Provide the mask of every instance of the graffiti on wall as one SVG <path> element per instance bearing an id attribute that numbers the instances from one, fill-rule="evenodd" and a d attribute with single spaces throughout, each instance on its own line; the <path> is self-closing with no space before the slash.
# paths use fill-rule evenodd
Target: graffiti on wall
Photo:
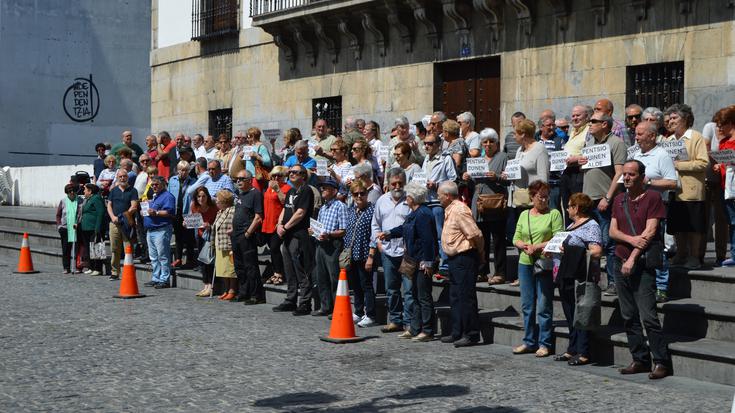
<path id="1" fill-rule="evenodd" d="M 71 86 L 68 87 L 63 98 L 63 107 L 66 114 L 70 119 L 76 122 L 83 122 L 92 121 L 97 116 L 100 105 L 100 99 L 98 90 L 92 80 L 92 74 L 87 78 L 80 77 L 75 79 Z"/>

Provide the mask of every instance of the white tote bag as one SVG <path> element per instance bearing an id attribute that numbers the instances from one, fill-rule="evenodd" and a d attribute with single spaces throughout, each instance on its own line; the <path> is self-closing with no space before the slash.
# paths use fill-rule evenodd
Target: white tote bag
<path id="1" fill-rule="evenodd" d="M 727 200 L 735 199 L 735 165 L 728 165 L 726 171 L 725 177 L 725 181 L 724 198 Z"/>

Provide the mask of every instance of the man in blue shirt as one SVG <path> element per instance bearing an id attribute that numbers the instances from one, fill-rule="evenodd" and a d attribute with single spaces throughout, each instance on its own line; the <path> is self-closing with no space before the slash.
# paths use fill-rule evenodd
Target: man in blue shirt
<path id="1" fill-rule="evenodd" d="M 207 170 L 199 175 L 199 177 L 196 182 L 187 189 L 187 194 L 192 197 L 197 188 L 202 186 L 206 187 L 213 199 L 220 190 L 227 190 L 234 193 L 235 189 L 231 178 L 226 174 L 222 174 L 222 166 L 218 160 L 212 160 L 207 163 Z"/>
<path id="2" fill-rule="evenodd" d="M 308 142 L 301 140 L 295 143 L 294 148 L 294 155 L 290 156 L 284 163 L 284 166 L 289 167 L 289 168 L 297 164 L 301 165 L 312 173 L 309 180 L 309 185 L 316 185 L 317 179 L 315 174 L 316 168 L 316 161 L 309 156 Z M 289 179 L 289 183 L 291 186 L 291 182 Z"/>
<path id="3" fill-rule="evenodd" d="M 97 177 L 98 179 L 100 174 L 106 167 L 104 163 L 104 159 L 106 156 L 105 151 L 106 153 L 106 147 L 104 143 L 97 143 L 95 146 L 95 150 L 98 156 L 94 161 L 93 165 L 94 167 L 94 175 L 96 181 Z"/>
<path id="4" fill-rule="evenodd" d="M 176 201 L 174 196 L 166 190 L 166 180 L 160 176 L 153 176 L 151 180 L 151 187 L 154 192 L 153 199 L 148 202 L 148 209 L 142 208 L 141 212 L 144 217 L 144 225 L 147 231 L 147 239 L 149 250 L 149 256 L 152 266 L 152 280 L 144 285 L 152 286 L 158 289 L 169 287 L 170 268 L 171 238 L 173 230 L 173 218 L 176 212 Z"/>
<path id="5" fill-rule="evenodd" d="M 322 197 L 324 202 L 318 213 L 318 221 L 322 226 L 323 231 L 317 236 L 316 261 L 315 273 L 322 309 L 312 312 L 312 316 L 325 316 L 332 313 L 339 274 L 339 255 L 343 248 L 343 240 L 347 226 L 347 206 L 335 197 L 339 186 L 334 179 L 329 178 L 320 184 Z M 309 231 L 314 235 L 313 231 Z"/>

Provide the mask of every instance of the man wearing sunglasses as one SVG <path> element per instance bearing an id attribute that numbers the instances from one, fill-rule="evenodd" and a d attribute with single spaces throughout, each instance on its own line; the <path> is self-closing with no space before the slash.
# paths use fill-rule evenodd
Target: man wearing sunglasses
<path id="1" fill-rule="evenodd" d="M 263 205 L 261 192 L 252 186 L 253 177 L 250 171 L 242 170 L 237 173 L 236 181 L 237 189 L 235 199 L 235 210 L 233 218 L 231 240 L 233 248 L 233 256 L 235 269 L 240 286 L 238 301 L 243 301 L 245 305 L 252 305 L 265 303 L 265 295 L 260 274 L 257 251 L 257 234 L 263 219 Z"/>
<path id="2" fill-rule="evenodd" d="M 293 315 L 306 315 L 311 313 L 312 286 L 311 275 L 311 270 L 314 266 L 314 257 L 313 244 L 308 233 L 314 205 L 314 194 L 306 182 L 307 170 L 301 165 L 297 164 L 289 167 L 289 177 L 292 188 L 288 191 L 283 209 L 279 217 L 276 229 L 277 233 L 283 240 L 281 251 L 283 256 L 284 270 L 287 282 L 287 293 L 284 301 L 272 310 L 276 312 L 282 312 L 291 311 Z"/>
<path id="3" fill-rule="evenodd" d="M 641 122 L 643 109 L 642 107 L 636 104 L 632 104 L 627 107 L 625 111 L 626 115 L 625 122 L 627 129 L 628 136 L 630 136 L 634 141 L 636 126 Z"/>

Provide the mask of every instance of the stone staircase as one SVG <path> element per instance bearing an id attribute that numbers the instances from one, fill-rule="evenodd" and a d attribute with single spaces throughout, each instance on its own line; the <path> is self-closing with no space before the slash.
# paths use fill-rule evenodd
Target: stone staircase
<path id="1" fill-rule="evenodd" d="M 735 385 L 735 269 L 716 268 L 693 271 L 671 270 L 669 295 L 673 297 L 669 302 L 658 305 L 658 311 L 668 338 L 675 375 L 728 385 Z M 17 257 L 23 233 L 28 231 L 34 262 L 61 267 L 61 251 L 59 237 L 54 221 L 54 210 L 49 208 L 0 207 L 0 254 Z M 520 310 L 520 289 L 509 285 L 489 286 L 485 283 L 478 283 L 477 292 L 483 342 L 510 346 L 522 343 L 523 325 Z M 603 297 L 602 312 L 603 328 L 593 333 L 592 358 L 599 365 L 626 365 L 631 361 L 617 303 L 617 297 Z M 446 332 L 451 328 L 448 303 L 448 283 L 436 281 L 433 292 L 436 305 L 439 332 Z M 568 344 L 568 331 L 557 293 L 554 296 L 554 339 L 557 352 L 562 352 Z M 193 290 L 201 289 L 201 277 L 198 272 L 179 270 L 172 279 L 175 287 Z M 280 303 L 285 295 L 285 286 L 266 285 L 266 301 L 272 304 Z M 379 271 L 377 307 L 379 322 L 384 323 L 386 319 L 385 298 L 381 293 L 382 275 Z M 142 283 L 150 279 L 150 266 L 137 264 L 138 282 Z M 514 266 L 513 256 L 508 267 Z"/>

